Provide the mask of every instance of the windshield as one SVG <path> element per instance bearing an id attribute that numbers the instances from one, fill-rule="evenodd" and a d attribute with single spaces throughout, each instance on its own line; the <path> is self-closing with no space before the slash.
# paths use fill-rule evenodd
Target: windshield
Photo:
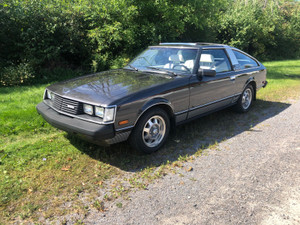
<path id="1" fill-rule="evenodd" d="M 179 73 L 193 73 L 194 64 L 196 57 L 197 53 L 197 49 L 179 48 L 152 47 L 150 47 L 135 58 L 132 62 L 128 64 L 128 66 L 137 70 L 159 70 L 168 72 Z"/>

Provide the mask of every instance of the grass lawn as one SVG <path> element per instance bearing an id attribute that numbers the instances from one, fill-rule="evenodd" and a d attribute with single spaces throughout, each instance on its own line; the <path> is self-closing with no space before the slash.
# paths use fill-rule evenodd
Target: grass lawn
<path id="1" fill-rule="evenodd" d="M 283 109 L 289 106 L 287 100 L 297 98 L 300 93 L 300 60 L 291 60 L 287 61 L 276 61 L 264 63 L 268 70 L 268 87 L 258 92 L 258 99 L 253 110 L 246 114 L 236 114 L 227 109 L 189 124 L 178 127 L 176 134 L 172 135 L 164 148 L 155 154 L 145 156 L 135 152 L 125 143 L 118 144 L 111 147 L 101 147 L 82 141 L 70 136 L 63 132 L 52 127 L 37 114 L 35 107 L 42 99 L 44 89 L 48 84 L 28 86 L 0 88 L 0 224 L 19 221 L 36 221 L 41 218 L 50 220 L 57 216 L 76 212 L 84 215 L 89 210 L 105 211 L 105 205 L 120 196 L 126 199 L 126 194 L 133 188 L 145 188 L 152 180 L 162 176 L 169 171 L 173 171 L 182 166 L 182 162 L 205 153 L 205 148 L 214 146 L 221 141 L 246 130 L 257 124 L 257 112 L 262 113 L 269 107 L 277 107 Z M 72 202 L 69 207 L 62 205 Z M 227 129 L 219 129 L 225 125 Z M 118 207 L 123 205 L 118 201 Z"/>
<path id="2" fill-rule="evenodd" d="M 285 100 L 291 98 L 297 98 L 300 93 L 300 60 L 287 60 L 283 61 L 277 61 L 267 62 L 263 63 L 266 67 L 268 71 L 267 75 L 267 79 L 269 83 L 267 88 L 263 89 L 258 92 L 258 98 L 263 100 L 278 101 Z"/>

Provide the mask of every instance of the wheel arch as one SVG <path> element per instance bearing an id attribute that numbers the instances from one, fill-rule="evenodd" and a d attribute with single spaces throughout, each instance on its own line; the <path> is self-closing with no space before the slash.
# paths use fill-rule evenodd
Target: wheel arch
<path id="1" fill-rule="evenodd" d="M 154 98 L 156 99 L 152 99 L 144 104 L 139 111 L 138 116 L 134 124 L 134 126 L 138 123 L 139 119 L 148 111 L 156 107 L 160 108 L 165 111 L 168 115 L 170 119 L 171 125 L 172 127 L 175 126 L 175 116 L 172 104 L 167 99 L 161 98 Z"/>
<path id="2" fill-rule="evenodd" d="M 255 101 L 256 99 L 256 86 L 257 88 L 256 82 L 254 78 L 255 77 L 250 77 L 245 84 L 243 90 L 249 85 L 252 85 L 254 93 L 253 92 L 254 96 L 253 95 L 254 99 Z"/>

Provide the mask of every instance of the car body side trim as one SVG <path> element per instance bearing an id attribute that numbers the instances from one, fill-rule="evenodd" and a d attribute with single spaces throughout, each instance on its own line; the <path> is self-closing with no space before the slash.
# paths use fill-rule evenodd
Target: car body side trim
<path id="1" fill-rule="evenodd" d="M 187 112 L 190 110 L 186 109 L 188 110 L 185 110 L 175 113 L 176 116 Z"/>
<path id="2" fill-rule="evenodd" d="M 230 96 L 214 101 L 201 105 L 193 107 L 187 110 L 185 110 L 175 113 L 176 116 L 190 111 L 200 108 L 216 103 L 230 98 L 235 97 L 240 95 L 242 93 L 240 93 Z"/>
<path id="3" fill-rule="evenodd" d="M 190 108 L 189 111 L 192 111 L 206 106 L 216 103 L 220 102 L 224 100 L 228 100 L 227 99 L 241 95 L 241 93 L 239 93 L 234 95 L 233 95 L 217 100 L 201 105 Z"/>
<path id="4" fill-rule="evenodd" d="M 123 128 L 116 129 L 116 132 L 124 131 L 125 130 L 130 129 L 134 127 L 134 125 L 130 125 L 132 126 L 123 127 Z"/>

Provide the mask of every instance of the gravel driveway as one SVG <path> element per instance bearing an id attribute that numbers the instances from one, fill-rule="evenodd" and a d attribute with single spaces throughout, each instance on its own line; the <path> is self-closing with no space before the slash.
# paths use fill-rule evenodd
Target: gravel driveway
<path id="1" fill-rule="evenodd" d="M 228 140 L 224 141 L 218 145 L 218 150 L 208 150 L 207 155 L 197 158 L 192 162 L 186 163 L 178 174 L 170 174 L 156 181 L 145 190 L 130 193 L 131 200 L 124 201 L 121 209 L 113 205 L 108 211 L 89 214 L 82 222 L 89 224 L 273 224 L 300 224 L 300 101 L 297 101 L 280 113 L 258 124 L 248 131 L 243 132 Z M 188 171 L 189 166 L 194 169 Z"/>

